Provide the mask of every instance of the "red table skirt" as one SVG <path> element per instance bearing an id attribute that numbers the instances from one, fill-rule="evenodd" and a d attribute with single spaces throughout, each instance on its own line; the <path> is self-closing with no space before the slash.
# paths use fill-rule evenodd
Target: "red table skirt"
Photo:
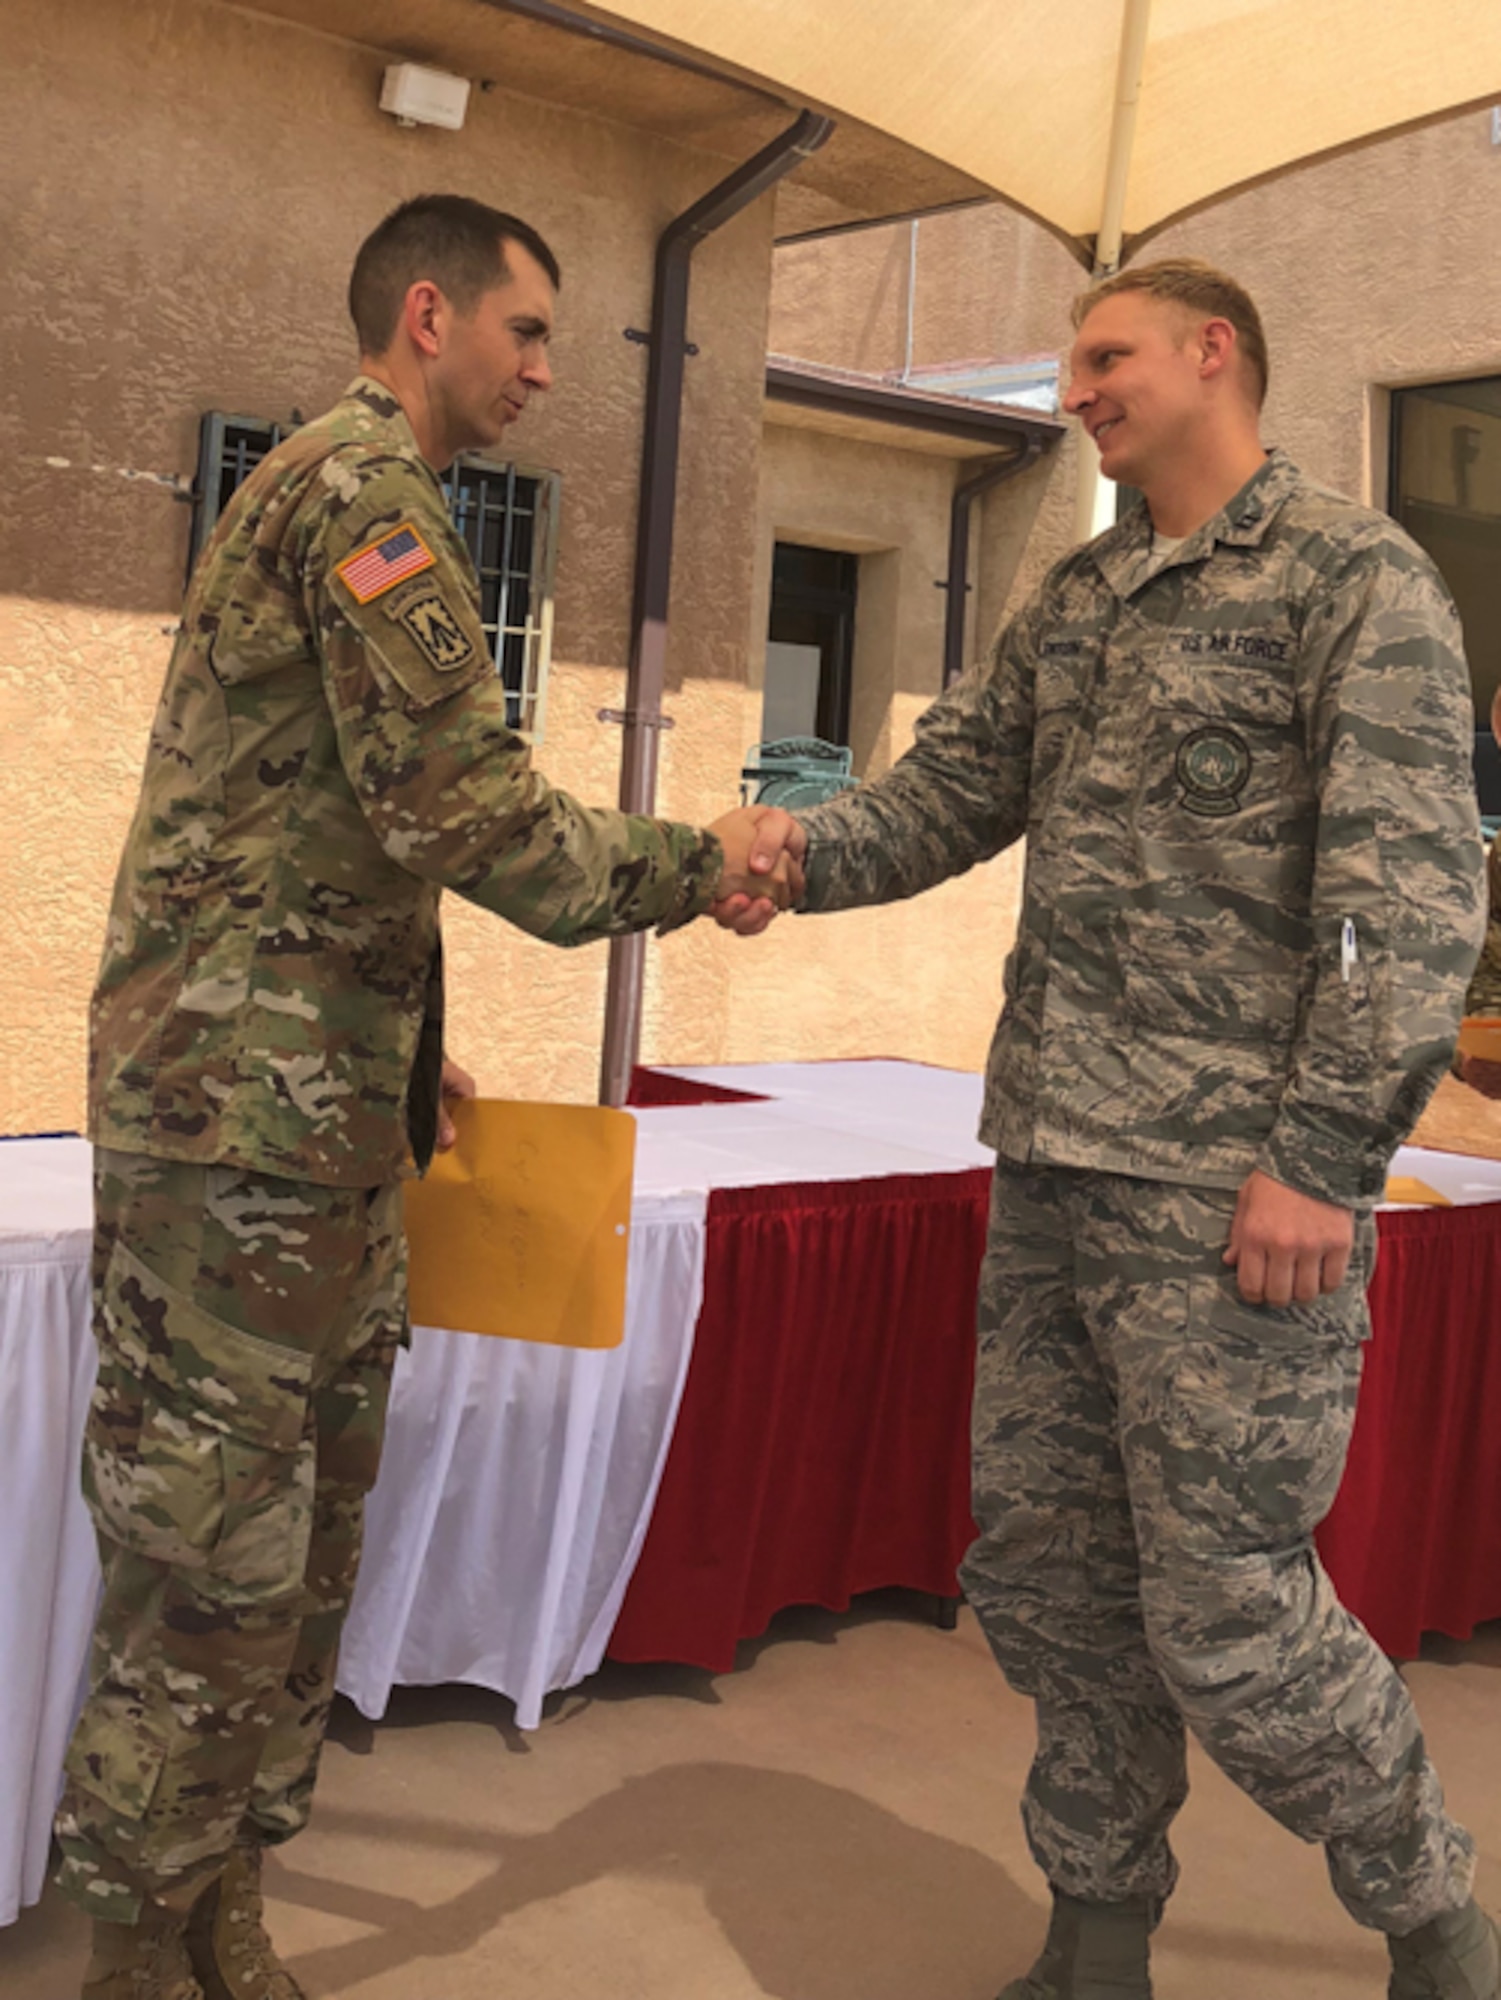
<path id="1" fill-rule="evenodd" d="M 777 1609 L 800 1602 L 842 1609 L 860 1592 L 894 1583 L 953 1596 L 957 1564 L 974 1533 L 969 1507 L 968 1424 L 974 1361 L 973 1319 L 991 1175 L 984 1169 L 938 1175 L 719 1191 L 709 1196 L 704 1300 L 678 1422 L 646 1541 L 608 1648 L 618 1660 L 672 1660 L 720 1671 L 733 1667 L 737 1641 L 761 1633 Z"/>
<path id="2" fill-rule="evenodd" d="M 1343 1601 L 1362 1619 L 1384 1650 L 1399 1658 L 1413 1655 L 1425 1630 L 1467 1639 L 1479 1623 L 1501 1616 L 1501 1203 L 1380 1215 L 1378 1261 L 1370 1295 L 1374 1335 L 1368 1347 L 1350 1455 L 1337 1501 L 1318 1534 L 1320 1552 Z"/>
<path id="3" fill-rule="evenodd" d="M 608 1650 L 618 1660 L 669 1660 L 728 1671 L 739 1640 L 759 1635 L 779 1608 L 805 1602 L 842 1610 L 858 1592 L 894 1584 L 954 1596 L 957 1565 L 971 1537 L 968 1439 L 977 1276 L 984 1243 L 989 1173 L 977 1172 L 715 1192 L 710 1196 L 704 1301 L 679 1420 L 647 1538 Z M 1480 1621 L 1501 1616 L 1501 1338 L 1501 1203 L 1478 1207 L 1383 1215 L 1363 1387 L 1345 1482 L 1318 1541 L 1339 1593 L 1390 1654 L 1411 1655 L 1425 1629 L 1466 1638 Z"/>

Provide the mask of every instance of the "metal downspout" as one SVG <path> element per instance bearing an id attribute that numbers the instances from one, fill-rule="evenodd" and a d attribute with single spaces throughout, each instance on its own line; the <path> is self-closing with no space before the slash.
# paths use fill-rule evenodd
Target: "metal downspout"
<path id="1" fill-rule="evenodd" d="M 626 697 L 619 805 L 630 814 L 651 814 L 655 800 L 670 591 L 691 257 L 699 242 L 738 214 L 827 141 L 835 121 L 806 110 L 789 129 L 669 223 L 657 244 L 638 507 L 631 646 Z M 639 1048 L 646 938 L 638 934 L 611 942 L 599 1100 L 612 1106 L 624 1103 Z"/>
<path id="2" fill-rule="evenodd" d="M 1044 447 L 1041 437 L 1028 436 L 1020 453 L 992 464 L 967 481 L 956 486 L 952 497 L 944 639 L 943 686 L 946 690 L 959 678 L 964 668 L 964 639 L 968 584 L 969 532 L 972 503 L 980 494 L 1016 476 L 1036 462 Z"/>

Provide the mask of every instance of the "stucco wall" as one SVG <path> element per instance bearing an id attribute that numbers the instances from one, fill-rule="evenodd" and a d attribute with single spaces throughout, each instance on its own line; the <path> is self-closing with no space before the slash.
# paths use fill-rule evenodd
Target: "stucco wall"
<path id="1" fill-rule="evenodd" d="M 1386 501 L 1386 389 L 1403 383 L 1501 370 L 1501 149 L 1491 146 L 1489 114 L 1470 113 L 1270 182 L 1186 221 L 1142 249 L 1139 257 L 1191 253 L 1225 266 L 1249 287 L 1263 311 L 1273 360 L 1265 433 L 1326 482 L 1380 505 Z M 1067 250 L 1038 225 L 994 206 L 926 219 L 919 226 L 908 348 L 912 234 L 907 224 L 783 247 L 777 254 L 769 335 L 775 352 L 880 373 L 953 361 L 1068 353 L 1070 303 L 1087 279 Z M 1014 855 L 992 865 L 976 890 L 961 882 L 900 912 L 830 920 L 853 944 L 830 960 L 828 979 L 861 1015 L 845 1046 L 881 1046 L 879 974 L 850 969 L 888 963 L 913 1003 L 898 1014 L 905 1046 L 951 1061 L 972 1061 L 980 1023 L 995 1006 L 1000 946 L 1013 934 L 1019 869 Z M 1071 540 L 1076 436 L 984 505 L 978 535 L 969 655 L 973 657 Z M 772 946 L 789 958 L 816 951 L 796 924 Z M 920 705 L 915 689 L 892 740 L 908 729 Z M 838 1005 L 829 1006 L 827 1034 L 842 1035 Z"/>
<path id="2" fill-rule="evenodd" d="M 923 218 L 915 225 L 907 223 L 788 245 L 776 252 L 769 329 L 773 351 L 828 365 L 887 375 L 952 362 L 1058 355 L 1069 343 L 1069 305 L 1086 280 L 1081 267 L 1049 232 L 1004 207 L 994 205 Z M 1015 482 L 984 497 L 976 507 L 966 659 L 982 654 L 1004 617 L 1034 585 L 1071 536 L 1074 441 L 1071 436 Z"/>
<path id="3" fill-rule="evenodd" d="M 1382 390 L 1412 382 L 1501 370 L 1501 149 L 1491 145 L 1489 113 L 1473 112 L 1318 165 L 1288 182 L 1266 184 L 1163 234 L 1142 255 L 1191 252 L 1233 270 L 1256 296 L 1266 324 L 1273 366 L 1265 435 L 1290 450 L 1310 472 L 1347 492 L 1383 505 L 1386 498 L 1386 404 Z"/>
<path id="4" fill-rule="evenodd" d="M 896 753 L 892 735 L 901 696 L 931 700 L 940 684 L 944 601 L 939 585 L 946 576 L 949 511 L 956 466 L 967 462 L 912 450 L 886 447 L 788 423 L 776 404 L 768 404 L 759 489 L 757 556 L 748 638 L 751 685 L 764 685 L 764 649 L 770 601 L 772 550 L 778 540 L 852 551 L 860 556 L 851 694 L 851 742 L 856 772 L 866 778 L 887 767 Z"/>
<path id="5" fill-rule="evenodd" d="M 1230 270 L 1252 291 L 1266 324 L 1273 366 L 1265 434 L 1291 451 L 1310 473 L 1353 495 L 1384 505 L 1386 494 L 1386 390 L 1397 385 L 1501 370 L 1501 148 L 1492 143 L 1490 114 L 1473 111 L 1307 167 L 1206 209 L 1141 246 L 1133 262 L 1171 254 L 1199 255 Z M 919 224 L 912 363 L 1068 352 L 1068 305 L 1086 279 L 1065 248 L 1039 226 L 996 206 L 928 219 Z M 770 332 L 777 350 L 834 365 L 887 369 L 903 366 L 910 226 L 899 226 L 790 246 L 777 255 Z M 1044 559 L 1066 547 L 1072 521 L 1066 494 L 1052 494 L 1033 539 Z"/>
<path id="6" fill-rule="evenodd" d="M 747 743 L 756 740 L 774 543 L 791 539 L 859 553 L 851 733 L 857 772 L 876 776 L 911 744 L 914 724 L 941 686 L 945 600 L 950 502 L 955 480 L 973 470 L 973 461 L 830 434 L 788 419 L 770 404 L 761 465 L 756 580 L 751 602 Z M 1001 965 L 1015 931 L 1020 861 L 1011 854 L 915 902 L 824 918 L 784 920 L 743 956 L 727 996 L 726 1043 L 744 1056 L 754 1042 L 766 1056 L 896 1054 L 970 1069 L 981 1065 L 998 1010 Z M 1020 501 L 1010 527 L 1015 541 L 1030 508 Z M 669 1039 L 676 1046 L 691 1029 L 678 1020 Z"/>
<path id="7" fill-rule="evenodd" d="M 614 802 L 620 733 L 595 715 L 623 698 L 646 350 L 622 336 L 648 318 L 653 247 L 662 225 L 722 175 L 724 163 L 611 124 L 495 92 L 473 94 L 464 132 L 403 131 L 376 110 L 382 55 L 203 0 L 9 0 L 0 87 L 0 195 L 9 283 L 0 310 L 0 378 L 24 389 L 0 413 L 6 481 L 0 508 L 0 806 L 6 828 L 2 887 L 9 949 L 0 960 L 0 1131 L 76 1125 L 81 1120 L 86 1009 L 108 893 L 179 603 L 190 515 L 169 484 L 192 473 L 202 410 L 282 417 L 324 409 L 353 371 L 342 287 L 359 239 L 400 198 L 435 187 L 471 192 L 536 221 L 564 264 L 554 391 L 513 434 L 519 455 L 563 473 L 554 668 L 543 769 L 593 802 Z M 669 672 L 679 729 L 665 741 L 662 811 L 703 820 L 734 804 L 745 735 L 746 606 L 751 588 L 771 220 L 764 200 L 697 252 L 690 331 L 701 352 L 689 365 Z M 491 1091 L 589 1100 L 596 1088 L 606 954 L 551 952 L 449 898 L 452 1045 Z M 712 934 L 654 952 L 646 1054 L 680 1054 L 659 1037 L 691 1023 L 694 1052 L 725 1056 L 734 1016 L 726 998 L 737 941 Z"/>

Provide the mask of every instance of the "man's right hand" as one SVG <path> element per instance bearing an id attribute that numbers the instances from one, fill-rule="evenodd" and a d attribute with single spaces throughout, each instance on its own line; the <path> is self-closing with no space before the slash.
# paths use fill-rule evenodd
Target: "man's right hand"
<path id="1" fill-rule="evenodd" d="M 790 907 L 801 898 L 804 886 L 801 864 L 807 852 L 807 835 L 800 823 L 782 809 L 765 806 L 740 807 L 713 823 L 709 829 L 720 839 L 726 861 L 710 911 L 718 925 L 744 936 L 758 935 L 766 929 L 779 909 Z"/>

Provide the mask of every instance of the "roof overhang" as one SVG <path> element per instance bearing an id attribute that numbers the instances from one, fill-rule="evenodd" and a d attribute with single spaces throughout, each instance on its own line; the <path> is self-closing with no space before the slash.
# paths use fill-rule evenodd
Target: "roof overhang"
<path id="1" fill-rule="evenodd" d="M 954 458 L 1003 457 L 1051 449 L 1067 431 L 1065 423 L 1028 411 L 916 389 L 903 383 L 773 356 L 768 359 L 765 388 L 767 421 Z"/>
<path id="2" fill-rule="evenodd" d="M 806 101 L 774 80 L 742 73 L 713 52 L 675 47 L 628 24 L 555 0 L 242 0 L 242 10 L 331 36 L 393 61 L 411 61 L 454 72 L 480 85 L 482 92 L 520 96 L 641 131 L 729 164 L 740 164 L 785 130 Z M 776 189 L 777 235 L 824 232 L 989 200 L 990 192 L 963 170 L 843 111 L 832 139 Z M 483 114 L 472 102 L 470 119 Z"/>

